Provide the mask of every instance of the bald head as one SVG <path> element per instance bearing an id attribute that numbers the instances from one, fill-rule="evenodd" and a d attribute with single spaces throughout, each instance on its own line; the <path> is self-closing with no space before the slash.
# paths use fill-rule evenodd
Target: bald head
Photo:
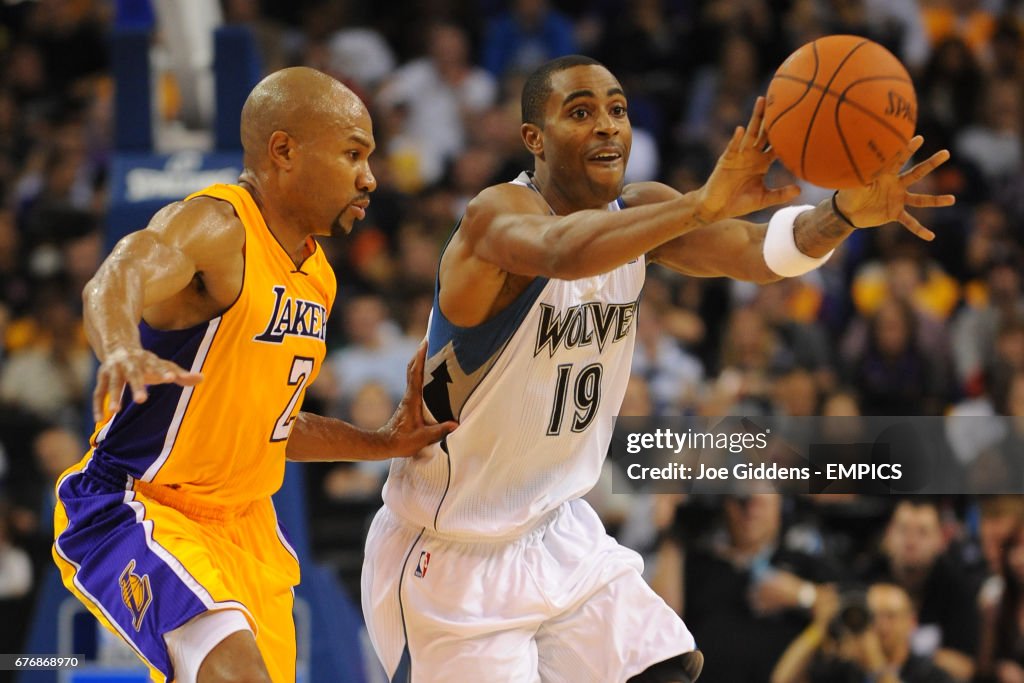
<path id="1" fill-rule="evenodd" d="M 301 143 L 306 141 L 327 130 L 351 127 L 368 114 L 365 106 L 356 94 L 331 76 L 307 67 L 294 67 L 276 71 L 259 82 L 248 96 L 241 113 L 241 138 L 247 165 L 263 162 L 267 155 L 267 142 L 274 131 L 284 131 Z"/>

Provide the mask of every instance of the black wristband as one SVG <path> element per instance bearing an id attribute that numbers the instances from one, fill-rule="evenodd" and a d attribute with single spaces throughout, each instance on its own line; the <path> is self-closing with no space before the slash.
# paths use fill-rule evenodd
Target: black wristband
<path id="1" fill-rule="evenodd" d="M 849 226 L 855 229 L 860 229 L 850 221 L 848 217 L 841 212 L 838 208 L 836 198 L 838 194 L 838 190 L 836 190 L 831 197 L 831 204 L 832 210 L 835 214 L 837 216 Z"/>

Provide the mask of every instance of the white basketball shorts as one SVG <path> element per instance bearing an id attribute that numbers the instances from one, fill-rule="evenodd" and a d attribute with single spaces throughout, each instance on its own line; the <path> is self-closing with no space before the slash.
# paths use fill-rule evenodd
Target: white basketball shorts
<path id="1" fill-rule="evenodd" d="M 392 683 L 419 683 L 460 681 L 534 683 L 623 682 L 656 663 L 694 649 L 696 643 L 681 619 L 642 579 L 642 558 L 607 535 L 597 514 L 583 500 L 573 500 L 553 511 L 533 530 L 512 541 L 470 543 L 443 538 L 401 520 L 385 506 L 376 515 L 368 535 L 362 575 L 362 606 L 371 641 Z"/>

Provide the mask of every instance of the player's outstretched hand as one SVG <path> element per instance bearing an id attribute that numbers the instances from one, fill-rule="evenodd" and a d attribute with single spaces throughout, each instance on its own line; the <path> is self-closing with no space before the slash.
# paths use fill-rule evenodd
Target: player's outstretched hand
<path id="1" fill-rule="evenodd" d="M 140 349 L 119 349 L 110 353 L 100 365 L 93 397 L 93 411 L 95 420 L 99 422 L 120 410 L 121 396 L 126 384 L 131 388 L 133 402 L 144 403 L 148 397 L 147 385 L 173 383 L 184 386 L 193 386 L 202 381 L 202 374 L 186 370 L 174 363 L 160 358 L 151 352 Z"/>
<path id="2" fill-rule="evenodd" d="M 928 175 L 951 157 L 948 150 L 942 149 L 906 171 L 902 171 L 904 165 L 920 148 L 924 141 L 919 135 L 911 139 L 906 147 L 876 178 L 871 184 L 858 188 L 840 190 L 835 197 L 836 207 L 857 228 L 878 226 L 895 221 L 922 239 L 930 241 L 936 236 L 907 211 L 907 207 L 927 208 L 952 206 L 955 202 L 955 196 L 947 194 L 943 195 L 921 194 L 910 192 L 909 187 Z"/>
<path id="3" fill-rule="evenodd" d="M 457 422 L 449 421 L 439 424 L 428 422 L 423 412 L 422 394 L 424 365 L 427 347 L 427 342 L 424 338 L 407 368 L 407 386 L 405 394 L 393 415 L 381 430 L 388 442 L 389 457 L 402 457 L 415 455 L 425 446 L 438 442 L 457 427 Z"/>
<path id="4" fill-rule="evenodd" d="M 768 145 L 766 129 L 764 125 L 765 97 L 758 97 L 748 125 L 737 127 L 725 150 L 719 158 L 708 180 L 700 190 L 700 204 L 698 216 L 709 223 L 727 218 L 743 216 L 768 207 L 789 202 L 801 193 L 799 187 L 793 184 L 770 190 L 765 184 L 765 175 L 777 156 Z"/>

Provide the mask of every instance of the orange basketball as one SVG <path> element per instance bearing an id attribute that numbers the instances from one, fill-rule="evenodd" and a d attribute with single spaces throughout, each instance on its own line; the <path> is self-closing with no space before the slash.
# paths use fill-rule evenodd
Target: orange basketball
<path id="1" fill-rule="evenodd" d="M 821 38 L 801 47 L 785 60 L 774 75 L 767 92 L 765 122 L 769 141 L 784 165 L 797 176 L 818 186 L 835 189 L 866 185 L 904 148 L 914 134 L 917 115 L 916 93 L 908 73 L 896 57 L 882 46 L 863 37 L 848 35 L 834 35 Z"/>

